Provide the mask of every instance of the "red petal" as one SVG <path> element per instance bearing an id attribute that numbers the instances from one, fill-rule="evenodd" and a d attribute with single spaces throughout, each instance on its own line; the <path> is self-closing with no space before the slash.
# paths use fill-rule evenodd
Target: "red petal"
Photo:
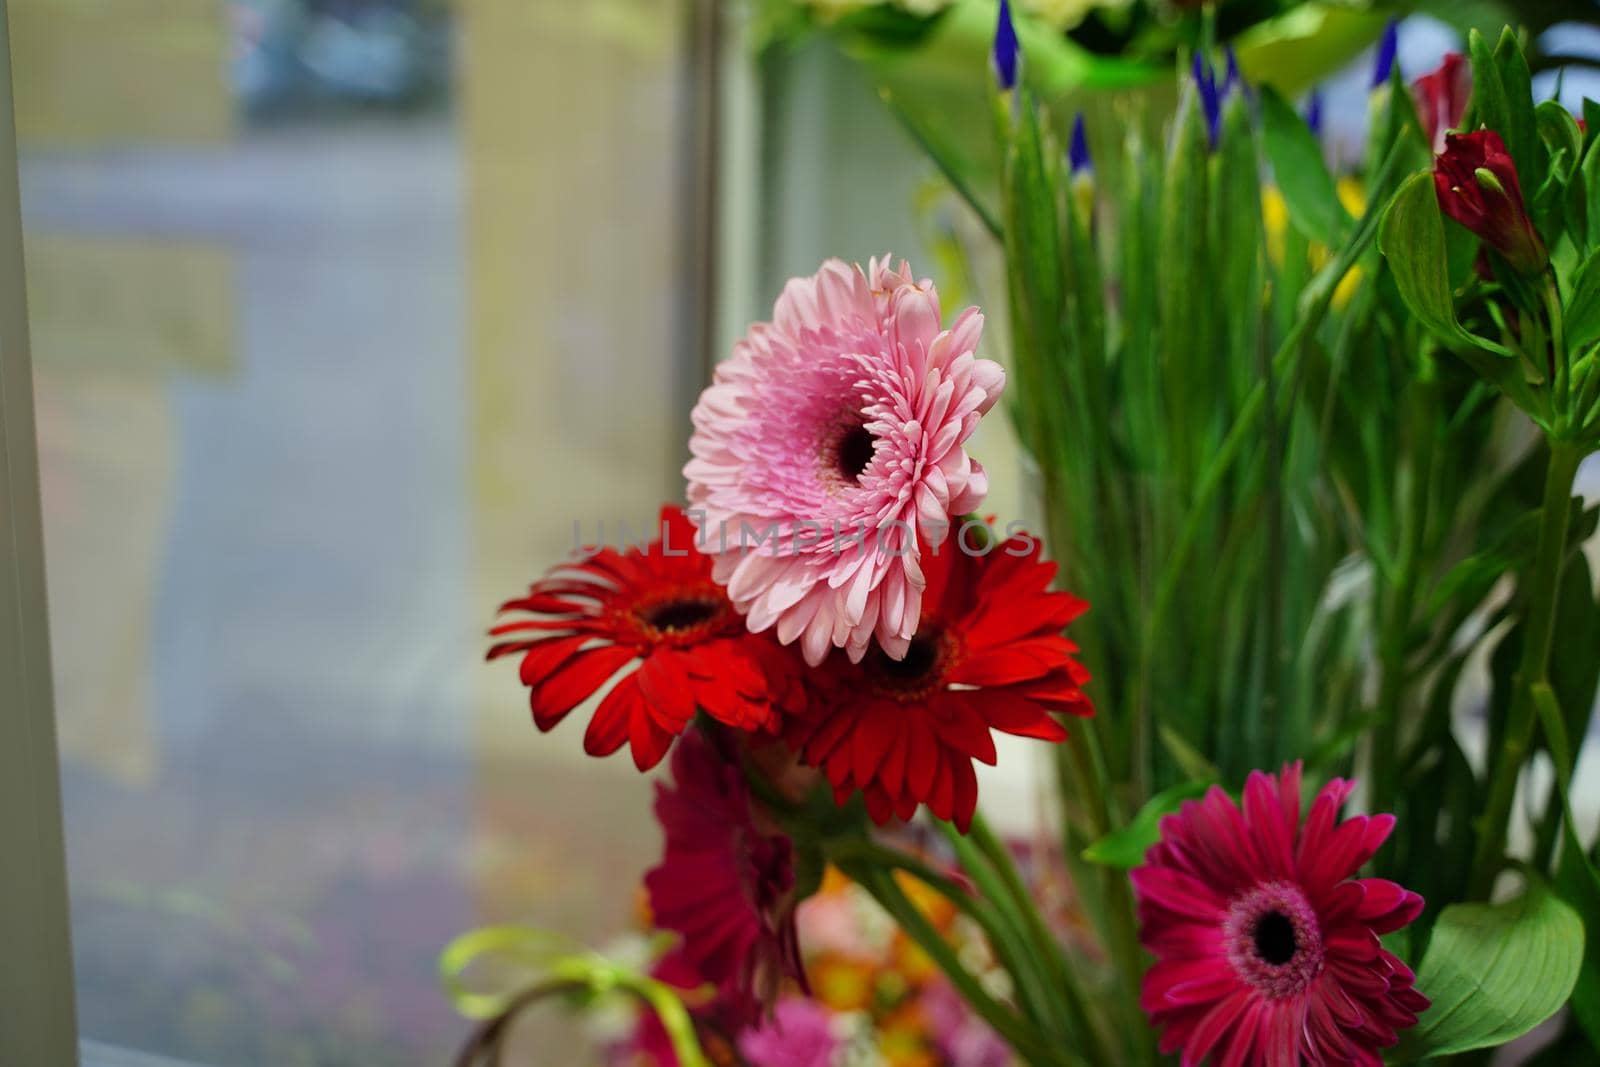
<path id="1" fill-rule="evenodd" d="M 568 661 L 563 667 L 530 690 L 530 703 L 535 723 L 542 732 L 552 728 L 576 706 L 591 695 L 623 665 L 635 658 L 631 649 L 615 646 L 604 646 L 581 654 Z"/>

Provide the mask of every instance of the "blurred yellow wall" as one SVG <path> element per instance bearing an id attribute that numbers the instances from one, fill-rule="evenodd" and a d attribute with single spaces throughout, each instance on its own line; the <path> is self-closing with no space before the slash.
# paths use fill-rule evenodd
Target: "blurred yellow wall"
<path id="1" fill-rule="evenodd" d="M 227 84 L 231 40 L 230 5 L 216 0 L 9 0 L 18 140 L 26 144 L 85 146 L 106 142 L 151 141 L 208 143 L 226 140 L 232 134 L 234 108 Z"/>

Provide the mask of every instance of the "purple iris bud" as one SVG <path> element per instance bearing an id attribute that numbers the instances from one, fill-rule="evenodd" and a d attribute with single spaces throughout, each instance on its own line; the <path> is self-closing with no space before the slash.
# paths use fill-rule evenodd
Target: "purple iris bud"
<path id="1" fill-rule="evenodd" d="M 1075 118 L 1069 148 L 1069 158 L 1070 174 L 1075 175 L 1093 173 L 1093 164 L 1087 139 L 1084 116 L 1080 111 Z"/>
<path id="2" fill-rule="evenodd" d="M 1226 60 L 1226 75 L 1221 92 L 1221 97 L 1225 102 L 1230 91 L 1237 87 L 1242 91 L 1245 87 L 1235 51 L 1230 44 L 1225 50 Z"/>
<path id="3" fill-rule="evenodd" d="M 1197 52 L 1193 61 L 1193 77 L 1198 91 L 1206 122 L 1211 146 L 1215 147 L 1219 138 L 1221 116 L 1222 94 L 1218 87 L 1213 69 L 1203 55 Z"/>
<path id="4" fill-rule="evenodd" d="M 1324 98 L 1320 89 L 1312 89 L 1305 111 L 1305 120 L 1313 135 L 1320 139 L 1322 135 L 1324 126 Z"/>
<path id="5" fill-rule="evenodd" d="M 1008 0 L 1001 0 L 991 59 L 994 75 L 1000 90 L 1007 91 L 1014 89 L 1017 83 L 1020 57 L 1020 46 L 1012 19 Z"/>
<path id="6" fill-rule="evenodd" d="M 1375 89 L 1388 83 L 1392 76 L 1396 65 L 1398 48 L 1398 35 L 1399 19 L 1391 19 L 1386 26 L 1377 51 L 1372 88 Z"/>

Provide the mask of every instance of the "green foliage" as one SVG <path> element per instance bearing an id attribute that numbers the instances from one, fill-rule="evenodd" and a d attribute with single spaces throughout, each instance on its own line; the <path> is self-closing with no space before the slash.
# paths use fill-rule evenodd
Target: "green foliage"
<path id="1" fill-rule="evenodd" d="M 1350 218 L 1339 200 L 1335 184 L 1325 161 L 1322 147 L 1301 118 L 1277 91 L 1268 86 L 1260 90 L 1264 145 L 1277 185 L 1285 200 L 1291 221 L 1309 239 L 1331 245 L 1349 228 Z"/>
<path id="2" fill-rule="evenodd" d="M 1537 879 L 1530 879 L 1526 891 L 1514 900 L 1499 904 L 1463 904 L 1446 908 L 1435 925 L 1429 947 L 1418 970 L 1417 984 L 1434 1002 L 1407 1037 L 1404 1048 L 1408 1061 L 1497 1046 L 1529 1032 L 1561 1008 L 1576 983 L 1584 949 L 1584 926 L 1576 913 Z"/>
<path id="3" fill-rule="evenodd" d="M 1179 784 L 1161 792 L 1150 799 L 1127 824 L 1101 838 L 1084 850 L 1083 857 L 1093 863 L 1127 869 L 1137 866 L 1143 862 L 1145 854 L 1159 839 L 1159 825 L 1162 817 L 1178 810 L 1184 802 L 1202 797 L 1213 782 L 1208 778 Z"/>
<path id="4" fill-rule="evenodd" d="M 1551 268 L 1523 277 L 1442 212 L 1416 110 L 1399 77 L 1373 94 L 1369 156 L 1354 174 L 1336 175 L 1286 95 L 1313 23 L 1366 42 L 1372 12 L 1312 6 L 1233 33 L 1245 73 L 1275 71 L 1280 86 L 1226 101 L 1214 129 L 1185 78 L 1159 131 L 1143 120 L 1165 89 L 1141 87 L 1142 104 L 1089 110 L 1098 175 L 1069 176 L 1058 137 L 1092 81 L 1131 87 L 1136 63 L 1104 68 L 1075 41 L 1023 26 L 1028 67 L 1015 93 L 983 95 L 993 144 L 976 147 L 967 98 L 890 96 L 909 129 L 1003 245 L 1014 422 L 1037 471 L 1037 497 L 1064 583 L 1095 606 L 1076 626 L 1100 711 L 1061 757 L 1063 789 L 1089 783 L 1063 807 L 1063 854 L 1128 1000 L 1140 967 L 1124 875 L 1158 837 L 1160 819 L 1214 780 L 1231 787 L 1252 770 L 1304 758 L 1314 775 L 1362 770 L 1370 807 L 1398 815 L 1395 837 L 1375 866 L 1429 900 L 1413 942 L 1427 945 L 1418 987 L 1435 1001 L 1406 1050 L 1411 1057 L 1442 1056 L 1491 1046 L 1528 1031 L 1570 999 L 1581 1029 L 1600 1038 L 1600 953 L 1585 950 L 1600 920 L 1600 880 L 1574 834 L 1567 798 L 1574 755 L 1566 738 L 1585 736 L 1600 676 L 1600 615 L 1587 562 L 1571 551 L 1596 518 L 1570 506 L 1572 472 L 1600 440 L 1600 143 L 1557 104 L 1533 104 L 1530 62 L 1514 32 L 1470 36 L 1476 90 L 1466 126 L 1486 125 L 1503 136 Z M 993 7 L 958 2 L 913 43 L 856 45 L 868 68 L 890 83 L 935 50 L 982 70 Z M 1504 838 L 1515 782 L 1541 750 L 1555 765 L 1560 786 L 1530 799 L 1536 830 L 1522 898 L 1491 906 L 1488 890 L 1509 859 Z M 1456 736 L 1455 707 L 1490 642 L 1489 773 L 1475 771 Z M 1095 1033 L 1094 1020 L 1051 1020 L 1036 989 L 1062 984 L 1048 960 L 1019 964 L 1035 991 L 1022 1007 L 1047 1032 Z M 1018 896 L 961 843 L 962 867 L 982 871 L 984 899 Z M 1206 48 L 1216 24 L 1198 19 L 1189 45 Z M 1485 3 L 1461 19 L 1500 27 Z M 1026 944 L 1025 914 L 1000 939 Z"/>

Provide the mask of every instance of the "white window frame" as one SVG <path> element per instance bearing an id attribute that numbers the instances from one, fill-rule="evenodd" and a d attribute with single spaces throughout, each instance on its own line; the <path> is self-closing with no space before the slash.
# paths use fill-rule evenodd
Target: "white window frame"
<path id="1" fill-rule="evenodd" d="M 70 1067 L 78 1062 L 74 988 L 46 608 L 41 518 L 21 232 L 8 21 L 5 0 L 0 0 L 0 1064 L 45 1067 Z"/>

